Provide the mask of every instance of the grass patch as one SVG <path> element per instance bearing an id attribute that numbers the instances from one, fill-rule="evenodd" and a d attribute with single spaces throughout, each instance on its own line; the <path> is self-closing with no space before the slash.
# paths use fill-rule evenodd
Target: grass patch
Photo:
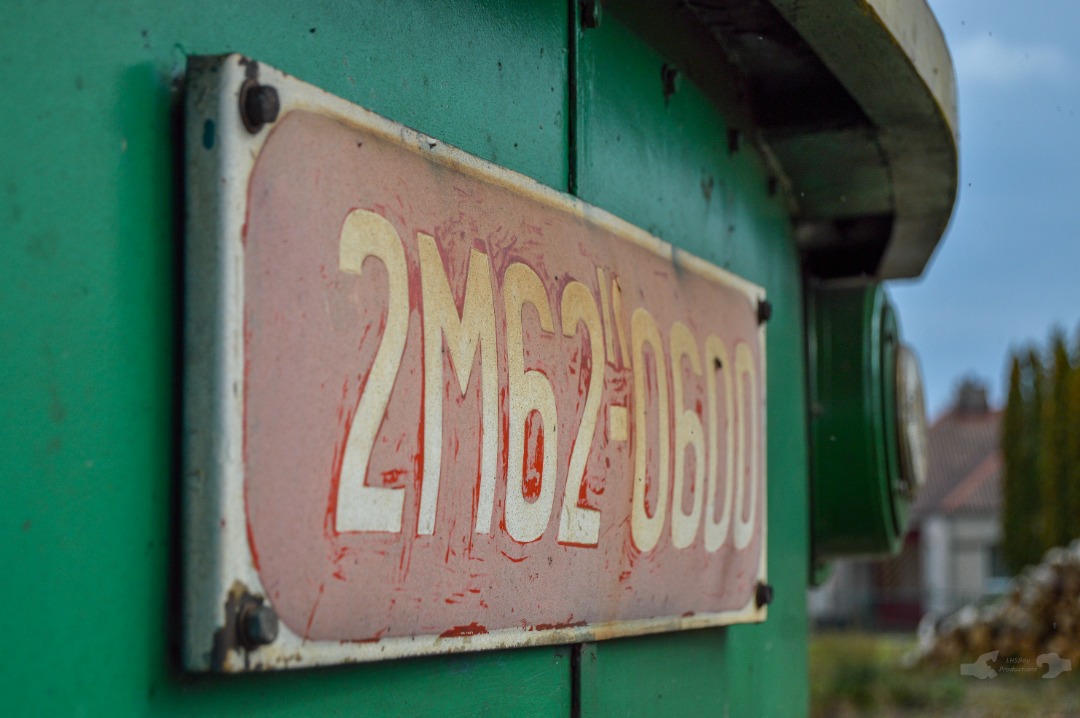
<path id="1" fill-rule="evenodd" d="M 914 637 L 844 632 L 814 634 L 810 641 L 811 716 L 815 718 L 857 718 L 861 716 L 896 718 L 946 716 L 977 716 L 981 718 L 1040 716 L 1080 716 L 1080 671 L 1067 673 L 1051 680 L 1005 673 L 983 680 L 960 675 L 960 666 L 905 668 L 902 657 L 914 646 Z"/>
<path id="2" fill-rule="evenodd" d="M 902 664 L 903 655 L 914 645 L 909 637 L 854 633 L 827 633 L 813 636 L 810 642 L 811 715 L 820 718 L 831 716 L 883 715 L 887 710 L 918 711 L 921 716 L 928 710 L 951 711 L 963 701 L 964 687 L 955 677 L 927 671 L 905 669 Z"/>

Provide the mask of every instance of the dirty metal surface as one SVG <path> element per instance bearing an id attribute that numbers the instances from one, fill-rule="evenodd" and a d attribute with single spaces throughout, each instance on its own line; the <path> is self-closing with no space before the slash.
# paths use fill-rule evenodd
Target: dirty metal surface
<path id="1" fill-rule="evenodd" d="M 230 671 L 310 665 L 571 641 L 764 620 L 758 585 L 765 581 L 765 297 L 762 289 L 674 248 L 615 217 L 345 102 L 265 66 L 235 55 L 191 60 L 187 113 L 188 264 L 185 413 L 185 662 L 190 669 Z"/>

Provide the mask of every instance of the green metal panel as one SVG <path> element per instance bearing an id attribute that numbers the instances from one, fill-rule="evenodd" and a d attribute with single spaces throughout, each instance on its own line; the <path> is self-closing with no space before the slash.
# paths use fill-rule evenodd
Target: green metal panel
<path id="1" fill-rule="evenodd" d="M 803 714 L 807 705 L 805 592 L 807 586 L 808 520 L 802 284 L 798 257 L 780 198 L 770 195 L 767 169 L 748 141 L 730 153 L 726 117 L 736 116 L 737 108 L 718 108 L 688 80 L 676 78 L 675 92 L 665 97 L 662 69 L 666 61 L 608 12 L 599 27 L 578 34 L 576 191 L 581 197 L 639 225 L 668 241 L 764 286 L 774 309 L 767 331 L 768 457 L 768 575 L 776 593 L 764 624 L 610 641 L 585 646 L 580 657 L 582 715 L 660 714 L 762 716 Z"/>
<path id="2" fill-rule="evenodd" d="M 240 51 L 268 62 L 338 95 L 558 188 L 566 188 L 566 2 L 489 2 L 144 2 L 117 0 L 82 2 L 5 2 L 0 40 L 0 158 L 0 346 L 4 355 L 0 383 L 0 482 L 0 562 L 6 577 L 0 600 L 0 630 L 7 647 L 0 661 L 0 713 L 7 715 L 311 715 L 398 713 L 555 715 L 569 711 L 570 675 L 566 649 L 550 648 L 254 677 L 184 677 L 177 668 L 177 389 L 182 208 L 177 86 L 188 54 Z"/>
<path id="3" fill-rule="evenodd" d="M 239 51 L 274 65 L 319 87 L 559 189 L 569 189 L 569 162 L 574 160 L 577 192 L 586 199 L 767 288 L 775 312 L 768 328 L 769 574 L 777 592 L 766 624 L 613 641 L 583 647 L 580 663 L 582 709 L 585 714 L 725 709 L 730 715 L 792 715 L 805 711 L 807 504 L 801 281 L 796 253 L 780 199 L 769 196 L 767 168 L 748 143 L 730 155 L 724 116 L 686 80 L 665 100 L 660 57 L 610 15 L 580 39 L 576 152 L 571 159 L 568 125 L 568 2 L 375 2 L 148 2 L 104 0 L 73 10 L 69 2 L 17 2 L 8 3 L 0 36 L 0 127 L 0 345 L 5 357 L 0 379 L 0 478 L 0 560 L 9 587 L 0 597 L 0 628 L 9 645 L 0 663 L 0 708 L 10 715 L 332 715 L 336 714 L 567 715 L 571 709 L 569 648 L 545 648 L 243 677 L 185 676 L 177 669 L 177 365 L 182 214 L 178 102 L 186 55 Z"/>

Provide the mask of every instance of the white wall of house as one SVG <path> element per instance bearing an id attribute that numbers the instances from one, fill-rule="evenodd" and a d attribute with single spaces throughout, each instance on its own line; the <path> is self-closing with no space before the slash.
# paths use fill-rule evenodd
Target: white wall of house
<path id="1" fill-rule="evenodd" d="M 994 549 L 1001 542 L 1001 531 L 998 517 L 992 513 L 975 514 L 929 515 L 920 523 L 919 544 L 921 575 L 918 580 L 912 579 L 912 590 L 920 591 L 923 611 L 942 617 L 993 592 L 996 587 L 991 556 Z M 838 560 L 833 563 L 831 576 L 822 586 L 812 589 L 808 595 L 808 610 L 812 619 L 820 623 L 833 623 L 843 625 L 860 625 L 863 621 L 872 620 L 869 611 L 874 599 L 873 562 L 861 560 Z"/>
<path id="2" fill-rule="evenodd" d="M 837 560 L 832 563 L 832 570 L 827 580 L 820 586 L 811 589 L 808 593 L 808 611 L 811 618 L 818 623 L 834 623 L 839 625 L 858 624 L 864 617 L 871 599 L 872 587 L 871 565 L 865 561 L 851 560 Z"/>
<path id="3" fill-rule="evenodd" d="M 993 583 L 991 553 L 1001 540 L 1000 527 L 997 517 L 992 514 L 964 514 L 951 516 L 935 515 L 927 517 L 922 524 L 921 546 L 926 610 L 938 615 L 945 615 L 966 604 L 985 596 Z"/>
<path id="4" fill-rule="evenodd" d="M 924 520 L 921 527 L 920 544 L 923 574 L 924 607 L 927 612 L 942 616 L 950 611 L 952 602 L 951 595 L 951 535 L 948 518 L 940 515 L 931 515 Z"/>

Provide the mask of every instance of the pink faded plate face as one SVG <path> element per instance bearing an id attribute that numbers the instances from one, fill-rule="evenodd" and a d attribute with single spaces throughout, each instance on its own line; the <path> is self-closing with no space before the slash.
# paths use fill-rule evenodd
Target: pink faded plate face
<path id="1" fill-rule="evenodd" d="M 243 482 L 249 553 L 267 598 L 285 626 L 305 641 L 381 642 L 400 637 L 463 637 L 499 632 L 503 645 L 582 638 L 762 619 L 754 601 L 756 583 L 764 578 L 764 336 L 756 314 L 762 291 L 597 211 L 460 159 L 430 158 L 426 151 L 313 112 L 289 111 L 270 130 L 250 177 L 243 255 Z"/>

